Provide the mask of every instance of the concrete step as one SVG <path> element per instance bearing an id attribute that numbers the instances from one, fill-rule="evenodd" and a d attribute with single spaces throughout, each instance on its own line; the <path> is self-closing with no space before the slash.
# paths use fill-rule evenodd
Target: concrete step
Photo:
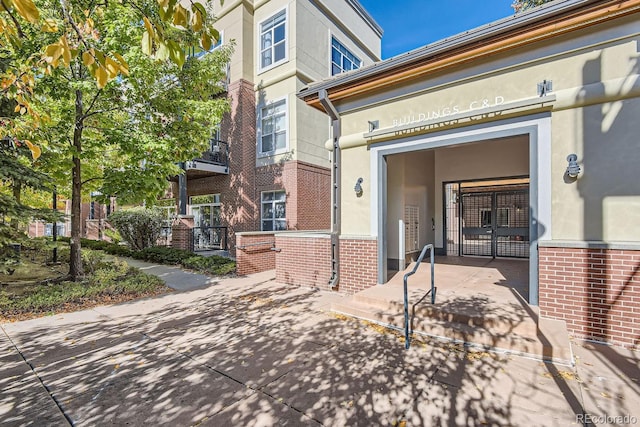
<path id="1" fill-rule="evenodd" d="M 463 342 L 481 348 L 507 351 L 543 360 L 552 361 L 565 364 L 573 364 L 573 358 L 566 328 L 564 322 L 542 319 L 531 319 L 536 329 L 529 333 L 518 330 L 496 330 L 485 325 L 481 326 L 463 323 L 456 321 L 457 317 L 450 319 L 426 316 L 424 311 L 417 310 L 413 316 L 410 312 L 411 330 L 417 334 L 421 334 L 442 339 Z M 385 326 L 404 330 L 404 318 L 403 309 L 398 310 L 394 305 L 390 308 L 384 309 L 355 300 L 332 304 L 332 311 L 345 315 L 374 322 Z"/>
<path id="2" fill-rule="evenodd" d="M 436 304 L 431 304 L 430 294 L 425 299 L 426 290 L 409 289 L 409 311 L 417 316 L 435 320 L 456 323 L 478 328 L 490 330 L 497 334 L 517 333 L 526 334 L 535 334 L 537 330 L 536 321 L 530 317 L 524 308 L 514 308 L 506 309 L 498 304 L 491 307 L 484 306 L 480 308 L 474 305 L 473 298 L 466 303 L 458 298 L 454 303 L 447 299 L 436 298 Z M 361 292 L 352 296 L 354 302 L 373 307 L 383 311 L 403 313 L 404 307 L 404 302 L 402 298 L 402 289 L 399 287 L 396 298 L 389 298 L 388 294 L 372 292 Z"/>

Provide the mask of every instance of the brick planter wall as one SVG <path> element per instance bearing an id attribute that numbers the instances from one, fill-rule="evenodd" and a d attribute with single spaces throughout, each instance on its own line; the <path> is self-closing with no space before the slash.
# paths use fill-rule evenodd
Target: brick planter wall
<path id="1" fill-rule="evenodd" d="M 547 247 L 540 246 L 539 251 L 539 296 L 540 312 L 542 316 L 565 320 L 570 333 L 578 337 L 628 346 L 638 346 L 640 342 L 640 250 L 593 248 Z"/>
<path id="2" fill-rule="evenodd" d="M 329 233 L 313 235 L 297 234 L 279 234 L 275 235 L 276 247 L 280 251 L 276 253 L 276 281 L 288 284 L 315 287 L 326 290 L 330 290 L 329 283 L 331 276 L 331 242 Z"/>
<path id="3" fill-rule="evenodd" d="M 340 238 L 340 278 L 339 291 L 349 294 L 352 294 L 373 286 L 377 285 L 377 240 L 352 238 Z"/>
<path id="4" fill-rule="evenodd" d="M 275 240 L 274 233 L 262 232 L 254 233 L 236 233 L 236 264 L 237 274 L 243 275 L 261 272 L 274 269 L 276 268 L 276 252 L 272 250 L 275 244 Z"/>
<path id="5" fill-rule="evenodd" d="M 192 250 L 192 245 L 194 221 L 193 216 L 188 215 L 186 216 L 181 216 L 176 220 L 172 226 L 172 237 L 171 246 L 175 248 L 189 251 Z"/>

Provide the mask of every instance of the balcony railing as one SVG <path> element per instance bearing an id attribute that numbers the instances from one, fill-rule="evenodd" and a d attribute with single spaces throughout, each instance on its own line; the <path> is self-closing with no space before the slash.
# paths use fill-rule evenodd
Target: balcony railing
<path id="1" fill-rule="evenodd" d="M 218 140 L 211 140 L 210 148 L 199 157 L 186 163 L 186 169 L 189 170 L 191 169 L 207 171 L 219 173 L 228 173 L 229 160 L 228 153 L 228 143 Z"/>

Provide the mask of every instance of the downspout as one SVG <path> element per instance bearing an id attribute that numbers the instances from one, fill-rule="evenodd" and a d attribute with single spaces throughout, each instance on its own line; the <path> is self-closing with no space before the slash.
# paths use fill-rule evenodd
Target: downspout
<path id="1" fill-rule="evenodd" d="M 341 135 L 341 123 L 339 113 L 329 99 L 326 89 L 323 89 L 318 92 L 319 101 L 331 119 L 332 123 L 332 130 L 333 148 L 331 156 L 332 169 L 331 178 L 331 204 L 332 208 L 331 215 L 331 262 L 332 274 L 329 283 L 330 289 L 336 289 L 339 283 L 340 276 L 339 275 L 340 260 L 339 251 L 339 236 L 341 231 L 340 186 L 340 168 L 341 154 L 339 144 L 339 139 Z"/>

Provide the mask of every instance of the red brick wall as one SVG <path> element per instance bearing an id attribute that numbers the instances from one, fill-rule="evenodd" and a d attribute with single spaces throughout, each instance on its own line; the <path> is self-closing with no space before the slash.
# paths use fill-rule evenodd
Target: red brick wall
<path id="1" fill-rule="evenodd" d="M 260 217 L 260 198 L 263 191 L 285 190 L 287 194 L 286 211 L 288 229 L 297 230 L 312 230 L 325 229 L 330 226 L 330 169 L 316 166 L 297 161 L 290 161 L 256 168 L 256 104 L 253 83 L 243 80 L 229 84 L 228 95 L 231 101 L 231 112 L 225 116 L 221 125 L 221 139 L 229 143 L 229 174 L 188 180 L 187 191 L 188 196 L 221 193 L 223 225 L 227 225 L 229 234 L 228 239 L 231 252 L 235 252 L 235 233 L 257 231 L 261 230 Z"/>
<path id="2" fill-rule="evenodd" d="M 307 235 L 277 234 L 275 238 L 276 246 L 280 251 L 276 253 L 276 281 L 287 284 L 315 287 L 326 290 L 330 290 L 329 283 L 331 276 L 331 242 L 329 234 L 319 235 L 311 237 Z"/>
<path id="3" fill-rule="evenodd" d="M 276 267 L 276 252 L 272 250 L 275 244 L 275 238 L 273 233 L 244 233 L 236 235 L 236 242 L 237 246 L 236 255 L 236 270 L 238 275 L 245 275 L 275 269 Z"/>
<path id="4" fill-rule="evenodd" d="M 176 222 L 172 226 L 172 232 L 171 247 L 184 250 L 192 250 L 192 245 L 194 221 L 192 216 L 184 216 L 178 218 Z"/>
<path id="5" fill-rule="evenodd" d="M 377 284 L 377 240 L 351 239 L 340 239 L 340 276 L 339 291 L 349 294 L 352 294 L 370 287 Z"/>
<path id="6" fill-rule="evenodd" d="M 569 331 L 577 337 L 590 339 L 628 346 L 638 346 L 640 342 L 640 250 L 591 249 L 548 247 L 539 247 L 539 296 L 540 312 L 542 316 L 565 320 Z"/>

